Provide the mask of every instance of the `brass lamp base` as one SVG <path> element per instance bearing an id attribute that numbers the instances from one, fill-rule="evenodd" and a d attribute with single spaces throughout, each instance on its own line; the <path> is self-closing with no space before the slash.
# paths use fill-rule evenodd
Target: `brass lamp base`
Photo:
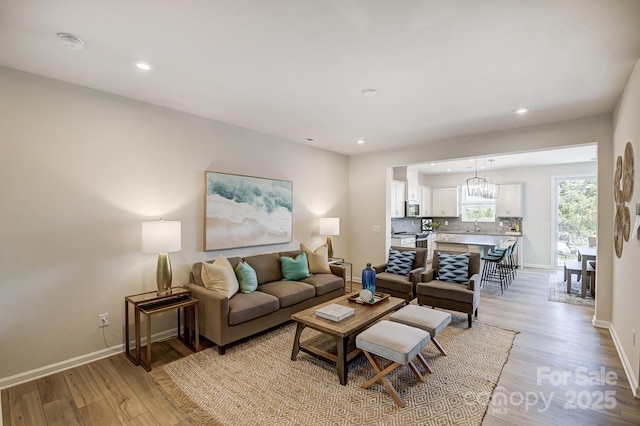
<path id="1" fill-rule="evenodd" d="M 171 294 L 172 272 L 170 261 L 168 253 L 160 253 L 158 258 L 156 278 L 157 282 L 157 293 L 159 296 Z"/>
<path id="2" fill-rule="evenodd" d="M 333 247 L 332 238 L 331 236 L 327 236 L 327 244 L 326 242 L 328 249 L 328 258 L 331 259 L 333 258 Z"/>

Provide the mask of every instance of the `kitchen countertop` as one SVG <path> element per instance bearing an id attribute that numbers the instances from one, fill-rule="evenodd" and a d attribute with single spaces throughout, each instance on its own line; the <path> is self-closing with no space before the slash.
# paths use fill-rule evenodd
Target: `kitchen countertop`
<path id="1" fill-rule="evenodd" d="M 466 245 L 487 246 L 498 246 L 510 240 L 516 236 L 504 235 L 498 236 L 475 234 L 467 233 L 469 234 L 458 234 L 448 237 L 438 237 L 436 240 L 437 243 L 442 243 Z"/>
<path id="2" fill-rule="evenodd" d="M 518 237 L 522 236 L 522 232 L 508 231 L 501 233 L 487 233 L 479 232 L 479 233 L 459 231 L 437 231 L 435 235 L 441 234 L 464 235 L 476 235 L 497 236 L 501 236 Z"/>

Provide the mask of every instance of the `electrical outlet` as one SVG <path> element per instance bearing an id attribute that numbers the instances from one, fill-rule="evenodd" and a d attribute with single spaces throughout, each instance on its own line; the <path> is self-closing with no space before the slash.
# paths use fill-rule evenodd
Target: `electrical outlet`
<path id="1" fill-rule="evenodd" d="M 109 326 L 109 322 L 108 318 L 109 314 L 108 313 L 104 313 L 99 315 L 99 322 L 98 327 L 100 328 Z"/>
<path id="2" fill-rule="evenodd" d="M 447 227 L 449 225 L 448 220 L 444 220 L 446 221 L 444 222 Z"/>
<path id="3" fill-rule="evenodd" d="M 501 221 L 500 223 L 499 221 L 499 227 L 503 227 L 504 225 L 505 224 Z"/>

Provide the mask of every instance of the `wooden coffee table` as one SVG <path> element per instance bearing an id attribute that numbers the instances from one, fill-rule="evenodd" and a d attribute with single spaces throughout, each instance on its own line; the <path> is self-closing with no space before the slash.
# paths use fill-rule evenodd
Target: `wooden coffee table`
<path id="1" fill-rule="evenodd" d="M 351 293 L 293 314 L 291 317 L 297 324 L 291 359 L 295 360 L 300 350 L 317 356 L 329 362 L 335 363 L 341 385 L 347 384 L 348 363 L 362 353 L 355 345 L 355 339 L 356 335 L 386 315 L 405 305 L 405 299 L 390 297 L 374 305 L 364 305 L 346 300 L 358 293 Z M 354 307 L 355 314 L 338 322 L 316 316 L 314 311 L 333 303 Z M 321 334 L 304 342 L 300 342 L 300 336 L 306 326 L 321 332 Z"/>

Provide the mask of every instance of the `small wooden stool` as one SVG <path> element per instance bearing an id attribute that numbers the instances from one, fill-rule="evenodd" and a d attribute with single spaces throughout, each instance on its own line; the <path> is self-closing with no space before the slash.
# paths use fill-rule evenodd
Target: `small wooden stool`
<path id="1" fill-rule="evenodd" d="M 375 376 L 361 385 L 363 389 L 369 388 L 380 379 L 398 406 L 402 407 L 406 405 L 386 376 L 401 365 L 408 365 L 420 382 L 424 382 L 424 378 L 413 363 L 413 359 L 417 357 L 428 372 L 433 372 L 420 352 L 430 342 L 430 334 L 423 330 L 400 323 L 382 320 L 356 336 L 356 347 L 362 350 L 377 373 Z M 373 358 L 373 354 L 392 362 L 384 368 Z"/>
<path id="2" fill-rule="evenodd" d="M 393 321 L 419 328 L 426 331 L 430 334 L 431 339 L 436 347 L 445 357 L 447 353 L 436 339 L 436 337 L 451 321 L 451 314 L 426 307 L 415 305 L 408 305 L 393 313 L 390 318 Z"/>

